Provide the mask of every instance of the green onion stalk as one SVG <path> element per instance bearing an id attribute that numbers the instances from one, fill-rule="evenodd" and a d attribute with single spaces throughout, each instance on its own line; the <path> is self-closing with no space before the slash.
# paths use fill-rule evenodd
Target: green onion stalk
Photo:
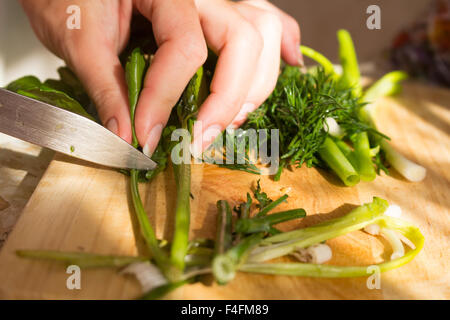
<path id="1" fill-rule="evenodd" d="M 67 265 L 76 265 L 82 268 L 91 268 L 114 267 L 123 267 L 133 263 L 148 261 L 148 257 L 119 256 L 115 255 L 104 255 L 88 253 L 74 252 L 65 252 L 49 250 L 17 250 L 16 253 L 19 257 L 34 259 L 56 261 L 64 263 Z"/>
<path id="2" fill-rule="evenodd" d="M 332 278 L 359 277 L 367 276 L 370 272 L 367 266 L 345 266 L 323 265 L 304 263 L 255 263 L 249 262 L 241 266 L 239 270 L 245 272 L 282 275 L 315 277 Z M 424 238 L 420 231 L 417 227 L 411 225 L 400 219 L 389 217 L 382 217 L 377 220 L 378 224 L 382 225 L 386 228 L 397 231 L 408 238 L 414 244 L 414 248 L 401 257 L 374 265 L 379 267 L 380 272 L 385 272 L 403 266 L 412 260 L 421 250 L 424 244 Z"/>
<path id="3" fill-rule="evenodd" d="M 371 86 L 364 94 L 363 99 L 365 101 L 371 102 L 361 109 L 360 113 L 360 117 L 374 128 L 376 128 L 375 123 L 375 113 L 376 111 L 374 101 L 380 97 L 396 94 L 401 90 L 401 82 L 407 79 L 407 74 L 400 71 L 394 71 L 385 75 Z M 377 137 L 373 137 L 373 139 L 378 141 L 381 148 L 384 152 L 387 160 L 401 175 L 410 181 L 418 182 L 424 179 L 426 175 L 426 169 L 408 159 L 397 151 L 385 140 L 381 140 Z"/>
<path id="4" fill-rule="evenodd" d="M 212 272 L 217 282 L 222 285 L 227 283 L 233 279 L 239 267 L 246 261 L 248 256 L 252 249 L 259 245 L 267 234 L 278 234 L 282 232 L 272 227 L 277 224 L 299 218 L 303 218 L 306 214 L 303 208 L 295 209 L 269 214 L 268 213 L 286 200 L 288 196 L 284 195 L 274 201 L 268 198 L 266 194 L 262 192 L 258 181 L 257 188 L 254 192 L 255 197 L 259 203 L 259 212 L 250 218 L 250 208 L 252 201 L 250 196 L 247 192 L 247 201 L 236 207 L 234 211 L 239 212 L 239 216 L 233 228 L 230 207 L 226 201 L 222 200 L 217 202 L 218 213 L 216 243 L 215 254 L 212 263 Z M 233 230 L 236 235 L 233 241 Z"/>
<path id="5" fill-rule="evenodd" d="M 346 186 L 353 186 L 360 182 L 360 176 L 356 170 L 347 158 L 341 151 L 334 141 L 330 137 L 326 137 L 324 144 L 319 148 L 319 154 L 321 157 L 327 164 L 338 176 L 342 180 Z"/>
<path id="6" fill-rule="evenodd" d="M 354 96 L 359 97 L 363 105 L 360 109 L 358 114 L 359 118 L 373 130 L 369 132 L 357 132 L 351 136 L 353 149 L 342 140 L 327 138 L 319 151 L 321 158 L 340 178 L 348 186 L 353 186 L 361 180 L 366 181 L 372 181 L 376 176 L 373 157 L 377 156 L 378 150 L 382 150 L 387 161 L 402 175 L 410 181 L 421 181 L 426 176 L 426 169 L 406 158 L 390 146 L 389 142 L 384 139 L 382 135 L 376 134 L 375 117 L 375 100 L 380 97 L 397 94 L 401 89 L 401 82 L 407 78 L 407 73 L 400 71 L 394 71 L 385 75 L 363 93 L 360 83 L 360 73 L 355 48 L 350 34 L 345 30 L 339 30 L 337 34 L 339 45 L 339 55 L 342 68 L 342 74 L 338 79 L 341 88 L 351 88 Z M 321 54 L 308 47 L 301 46 L 301 50 L 304 55 L 313 59 L 323 67 L 325 72 L 336 78 L 338 77 L 331 62 Z M 340 131 L 339 125 L 335 125 L 334 131 Z M 336 146 L 340 149 L 341 153 L 338 152 Z M 374 145 L 372 149 L 370 142 Z"/>
<path id="7" fill-rule="evenodd" d="M 337 76 L 336 75 L 333 64 L 325 56 L 318 52 L 313 49 L 303 45 L 299 47 L 302 53 L 302 54 L 314 60 L 321 65 L 324 69 L 325 73 L 335 76 Z"/>
<path id="8" fill-rule="evenodd" d="M 352 138 L 353 142 L 355 156 L 356 166 L 362 180 L 367 181 L 371 181 L 376 178 L 376 174 L 374 166 L 372 160 L 371 150 L 369 142 L 369 138 L 367 132 L 356 133 Z"/>
<path id="9" fill-rule="evenodd" d="M 337 32 L 337 36 L 339 44 L 339 55 L 341 64 L 343 71 L 342 75 L 340 79 L 341 85 L 345 88 L 352 88 L 356 97 L 361 95 L 360 72 L 355 49 L 350 33 L 346 30 L 341 29 Z"/>
<path id="10" fill-rule="evenodd" d="M 188 250 L 190 223 L 190 196 L 191 175 L 190 154 L 187 158 L 184 154 L 181 154 L 182 159 L 187 159 L 188 161 L 182 161 L 178 164 L 173 163 L 173 167 L 176 184 L 177 193 L 175 215 L 175 227 L 171 250 L 171 261 L 181 275 L 184 271 L 185 265 L 185 258 Z M 182 129 L 187 130 L 192 136 L 192 127 L 195 115 L 198 112 L 200 91 L 203 79 L 203 69 L 201 66 L 190 81 L 181 98 L 177 106 L 177 113 Z M 186 146 L 190 144 L 190 141 L 180 141 L 185 147 L 182 152 L 186 151 Z"/>
<path id="11" fill-rule="evenodd" d="M 299 276 L 334 278 L 367 276 L 368 272 L 367 266 L 339 266 L 304 263 L 263 263 L 266 261 L 293 253 L 297 250 L 361 229 L 372 224 L 378 224 L 381 228 L 396 231 L 403 235 L 415 246 L 403 256 L 376 265 L 382 272 L 397 268 L 409 262 L 420 252 L 424 244 L 424 238 L 419 229 L 400 219 L 383 215 L 388 205 L 385 200 L 375 197 L 372 203 L 366 204 L 355 209 L 345 216 L 310 227 L 280 234 L 264 239 L 261 245 L 252 250 L 246 262 L 239 267 L 240 271 L 247 272 L 282 275 Z"/>
<path id="12" fill-rule="evenodd" d="M 375 197 L 372 203 L 363 205 L 355 209 L 345 216 L 340 218 L 335 219 L 310 227 L 293 231 L 281 233 L 264 239 L 265 246 L 260 247 L 254 250 L 250 256 L 248 261 L 255 262 L 262 262 L 289 254 L 299 248 L 304 248 L 341 235 L 364 228 L 365 226 L 376 222 L 388 207 L 388 201 Z"/>
<path id="13" fill-rule="evenodd" d="M 153 259 L 167 277 L 171 277 L 171 269 L 169 259 L 159 246 L 156 236 L 143 205 L 139 192 L 139 170 L 133 169 L 130 172 L 130 186 L 132 201 L 136 215 L 138 219 L 141 234 Z M 135 111 L 142 86 L 142 83 L 148 64 L 143 53 L 140 48 L 136 48 L 132 52 L 128 59 L 125 67 L 131 118 L 132 128 L 132 144 L 136 149 L 139 144 L 136 136 L 134 122 Z"/>

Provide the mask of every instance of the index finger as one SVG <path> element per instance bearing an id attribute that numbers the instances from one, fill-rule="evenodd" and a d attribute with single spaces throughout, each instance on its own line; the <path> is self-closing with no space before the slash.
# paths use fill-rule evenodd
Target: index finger
<path id="1" fill-rule="evenodd" d="M 189 81 L 199 67 L 205 62 L 207 55 L 207 50 L 195 4 L 190 0 L 140 0 L 136 4 L 139 11 L 152 22 L 154 33 L 158 48 L 146 75 L 137 108 L 135 122 L 136 132 L 139 142 L 143 146 L 145 154 L 150 155 L 156 147 L 164 127 L 170 115 L 171 110 L 178 100 Z"/>

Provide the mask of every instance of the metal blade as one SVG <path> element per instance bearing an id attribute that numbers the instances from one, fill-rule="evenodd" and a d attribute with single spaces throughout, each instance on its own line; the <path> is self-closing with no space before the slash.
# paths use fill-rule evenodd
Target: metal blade
<path id="1" fill-rule="evenodd" d="M 0 132 L 40 146 L 46 147 L 68 155 L 95 163 L 116 168 L 132 168 L 142 170 L 154 169 L 157 165 L 151 159 L 119 137 L 97 123 L 77 114 L 68 111 L 0 88 Z"/>

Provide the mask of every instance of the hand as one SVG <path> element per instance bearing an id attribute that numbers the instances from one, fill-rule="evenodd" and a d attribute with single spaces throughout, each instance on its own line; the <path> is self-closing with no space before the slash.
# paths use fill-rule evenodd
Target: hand
<path id="1" fill-rule="evenodd" d="M 247 113 L 256 109 L 268 96 L 274 88 L 279 71 L 280 55 L 290 65 L 301 65 L 302 57 L 299 51 L 300 37 L 299 27 L 294 19 L 264 0 L 250 0 L 238 2 L 219 0 L 101 0 L 94 1 L 70 0 L 21 0 L 35 33 L 48 49 L 64 60 L 80 79 L 96 105 L 101 120 L 106 127 L 127 141 L 131 142 L 131 128 L 124 71 L 118 57 L 128 41 L 133 8 L 152 22 L 153 31 L 158 47 L 146 76 L 136 112 L 135 126 L 138 139 L 146 154 L 150 155 L 155 149 L 171 111 L 190 79 L 207 58 L 207 46 L 213 50 L 219 57 L 215 73 L 210 88 L 211 93 L 200 108 L 197 122 L 194 128 L 194 141 L 200 141 L 202 150 L 212 142 L 215 134 L 211 135 L 211 128 L 222 130 L 231 125 L 237 127 L 245 121 Z M 81 30 L 70 30 L 66 28 L 66 7 L 74 4 L 81 8 Z M 208 132 L 209 138 L 198 139 Z"/>

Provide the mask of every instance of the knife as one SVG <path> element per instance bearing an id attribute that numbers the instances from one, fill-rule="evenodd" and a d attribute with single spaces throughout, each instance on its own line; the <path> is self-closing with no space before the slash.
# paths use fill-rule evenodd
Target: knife
<path id="1" fill-rule="evenodd" d="M 75 113 L 5 90 L 0 88 L 0 132 L 19 139 L 77 158 L 109 167 L 145 170 L 155 169 L 156 165 L 151 159 L 119 137 L 99 124 Z"/>

